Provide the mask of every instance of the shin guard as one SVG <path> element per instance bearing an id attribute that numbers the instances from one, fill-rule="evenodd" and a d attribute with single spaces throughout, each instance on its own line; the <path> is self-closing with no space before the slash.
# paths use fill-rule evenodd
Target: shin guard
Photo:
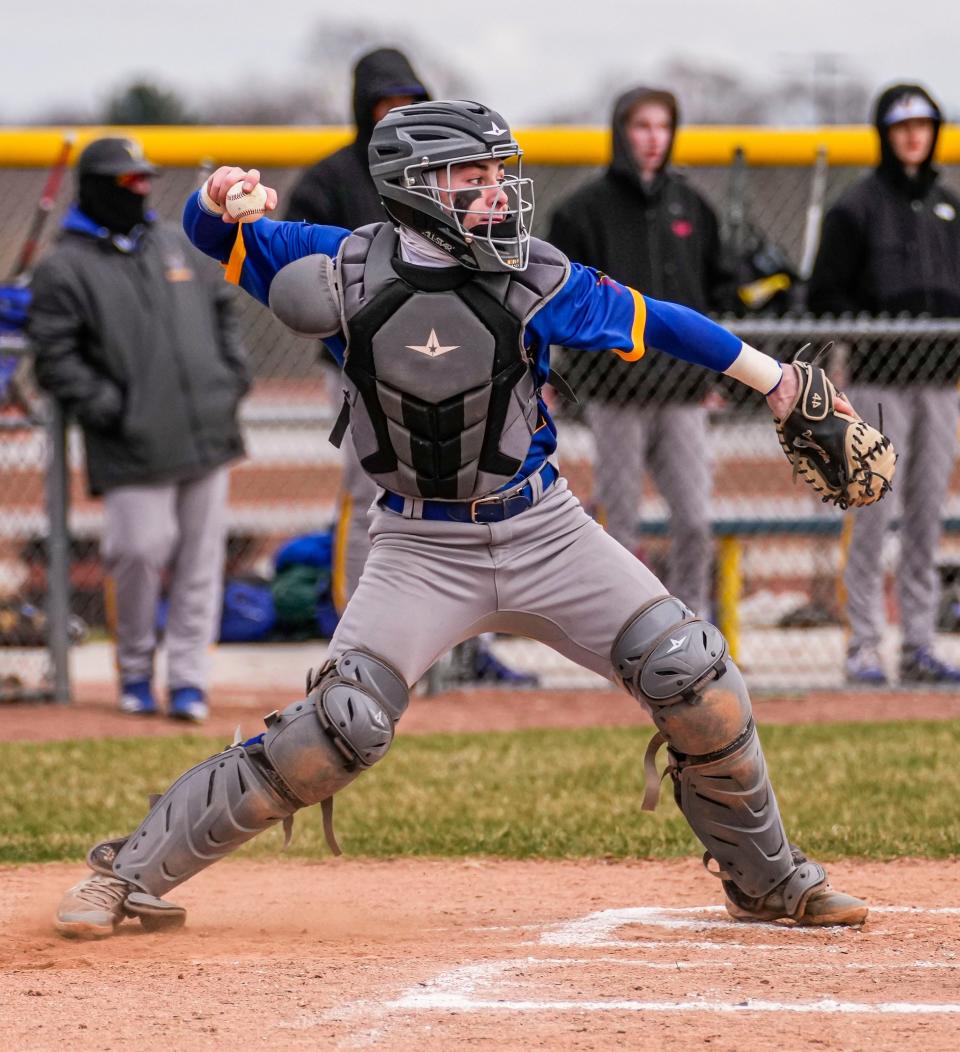
<path id="1" fill-rule="evenodd" d="M 308 677 L 308 697 L 266 717 L 267 732 L 205 760 L 182 775 L 154 804 L 139 828 L 125 840 L 106 842 L 93 848 L 90 858 L 94 869 L 113 873 L 149 895 L 159 897 L 272 825 L 290 822 L 295 811 L 317 802 L 326 802 L 385 754 L 393 739 L 395 724 L 405 709 L 408 698 L 405 682 L 383 661 L 363 651 L 348 651 Z"/>
<path id="2" fill-rule="evenodd" d="M 802 880 L 784 829 L 753 720 L 749 696 L 739 671 L 728 655 L 725 639 L 716 627 L 697 618 L 676 598 L 664 597 L 647 604 L 623 629 L 612 647 L 612 662 L 624 687 L 650 709 L 658 731 L 648 750 L 647 766 L 656 778 L 654 756 L 661 743 L 667 742 L 676 801 L 697 837 L 720 867 L 720 875 L 751 897 L 763 896 L 787 880 L 794 879 L 799 895 L 807 885 L 806 875 Z M 822 870 L 809 864 L 804 871 L 814 883 L 823 879 Z M 655 806 L 657 793 L 648 791 L 645 807 Z"/>

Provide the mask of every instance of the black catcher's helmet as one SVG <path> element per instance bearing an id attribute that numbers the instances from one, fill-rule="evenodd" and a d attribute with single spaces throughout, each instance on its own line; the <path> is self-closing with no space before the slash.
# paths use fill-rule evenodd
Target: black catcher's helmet
<path id="1" fill-rule="evenodd" d="M 368 151 L 369 169 L 388 214 L 399 224 L 409 227 L 452 255 L 462 266 L 485 271 L 523 271 L 528 264 L 530 232 L 534 206 L 532 180 L 520 176 L 521 151 L 502 116 L 487 107 L 471 101 L 428 101 L 392 109 L 373 129 Z M 452 168 L 465 162 L 492 159 L 503 161 L 510 168 L 499 185 L 507 201 L 506 211 L 491 211 L 483 222 L 468 229 L 462 223 L 469 210 L 438 190 L 437 172 L 446 168 L 448 179 Z"/>

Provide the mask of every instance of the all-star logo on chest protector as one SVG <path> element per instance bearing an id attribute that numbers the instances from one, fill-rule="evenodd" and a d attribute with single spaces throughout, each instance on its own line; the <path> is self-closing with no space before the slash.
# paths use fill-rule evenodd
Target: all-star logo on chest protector
<path id="1" fill-rule="evenodd" d="M 406 349 L 434 357 L 453 351 L 458 349 L 458 345 L 451 345 L 443 346 L 438 339 L 435 329 L 431 328 L 429 335 L 423 345 L 406 345 Z"/>
<path id="2" fill-rule="evenodd" d="M 524 344 L 524 327 L 528 319 L 565 283 L 569 266 L 562 254 L 541 242 L 541 258 L 521 273 L 479 273 L 459 267 L 424 273 L 395 264 L 398 247 L 397 232 L 388 224 L 378 224 L 355 231 L 342 245 L 338 265 L 347 345 L 344 368 L 344 387 L 353 441 L 362 466 L 377 483 L 391 492 L 414 498 L 465 501 L 490 494 L 515 477 L 523 463 L 540 420 L 537 383 Z"/>

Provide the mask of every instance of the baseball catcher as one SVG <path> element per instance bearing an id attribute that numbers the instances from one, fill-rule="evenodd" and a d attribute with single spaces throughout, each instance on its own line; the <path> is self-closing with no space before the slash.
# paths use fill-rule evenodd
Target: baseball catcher
<path id="1" fill-rule="evenodd" d="M 655 749 L 666 742 L 675 799 L 721 881 L 729 913 L 747 922 L 786 919 L 805 925 L 857 925 L 867 914 L 866 902 L 830 888 L 824 868 L 790 844 L 771 785 L 745 685 L 721 631 L 667 592 L 653 574 L 586 514 L 558 469 L 556 429 L 541 391 L 551 378 L 550 345 L 617 355 L 640 370 L 648 346 L 731 376 L 766 396 L 798 471 L 848 504 L 870 492 L 876 500 L 890 482 L 893 452 L 864 450 L 840 428 L 856 424 L 852 408 L 810 368 L 784 366 L 692 310 L 643 296 L 531 237 L 532 185 L 522 173 L 521 151 L 502 115 L 476 102 L 446 101 L 395 107 L 376 125 L 369 145 L 370 170 L 391 220 L 351 230 L 263 218 L 239 226 L 223 215 L 225 194 L 240 182 L 248 191 L 260 182 L 258 171 L 223 166 L 187 201 L 183 224 L 193 244 L 225 265 L 227 275 L 298 332 L 323 339 L 342 367 L 342 407 L 333 438 L 349 429 L 362 467 L 379 486 L 370 514 L 371 553 L 321 667 L 308 675 L 306 696 L 265 717 L 266 729 L 184 772 L 154 803 L 136 831 L 91 848 L 91 874 L 67 892 L 57 913 L 57 929 L 66 936 L 106 937 L 128 916 L 154 929 L 182 925 L 185 912 L 166 898 L 178 885 L 268 827 L 290 823 L 297 810 L 321 802 L 332 841 L 331 801 L 346 785 L 385 757 L 409 700 L 409 690 L 442 652 L 479 632 L 499 630 L 534 638 L 623 687 L 648 711 L 658 731 L 647 753 L 655 782 Z M 267 210 L 276 208 L 276 192 L 267 190 Z"/>

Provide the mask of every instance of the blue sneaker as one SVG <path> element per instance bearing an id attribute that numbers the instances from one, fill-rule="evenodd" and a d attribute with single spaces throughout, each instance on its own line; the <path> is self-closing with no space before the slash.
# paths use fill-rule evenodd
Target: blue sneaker
<path id="1" fill-rule="evenodd" d="M 480 645 L 477 649 L 473 669 L 473 682 L 513 686 L 534 687 L 539 686 L 539 678 L 536 674 L 514 670 L 501 661 L 484 645 Z"/>
<path id="2" fill-rule="evenodd" d="M 960 669 L 937 658 L 928 647 L 918 647 L 914 648 L 905 648 L 901 653 L 900 674 L 902 682 L 935 684 L 960 683 Z"/>
<path id="3" fill-rule="evenodd" d="M 846 678 L 848 683 L 872 686 L 883 686 L 887 684 L 887 677 L 882 665 L 877 648 L 870 646 L 856 646 L 849 649 L 846 661 Z"/>
<path id="4" fill-rule="evenodd" d="M 185 686 L 171 690 L 169 708 L 169 714 L 171 718 L 184 720 L 197 723 L 201 723 L 208 717 L 209 711 L 204 692 L 199 687 Z"/>
<path id="5" fill-rule="evenodd" d="M 120 710 L 124 713 L 134 715 L 154 715 L 157 711 L 157 707 L 150 681 L 144 680 L 124 683 L 121 688 L 121 695 L 119 703 Z"/>

